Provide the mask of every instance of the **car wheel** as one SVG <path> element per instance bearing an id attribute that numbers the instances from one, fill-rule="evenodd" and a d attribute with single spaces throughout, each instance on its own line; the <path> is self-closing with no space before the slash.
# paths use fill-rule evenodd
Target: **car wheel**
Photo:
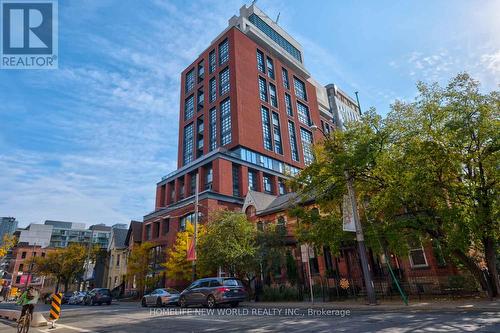
<path id="1" fill-rule="evenodd" d="M 232 302 L 231 301 L 230 306 L 234 308 L 237 307 L 238 307 L 239 303 L 240 302 Z"/>
<path id="2" fill-rule="evenodd" d="M 181 297 L 179 300 L 179 305 L 181 308 L 185 308 L 187 305 L 185 297 Z"/>
<path id="3" fill-rule="evenodd" d="M 142 307 L 147 307 L 146 300 L 147 299 L 143 298 L 142 299 L 141 303 Z"/>
<path id="4" fill-rule="evenodd" d="M 162 307 L 162 301 L 160 297 L 158 297 L 156 301 L 156 307 Z"/>
<path id="5" fill-rule="evenodd" d="M 214 308 L 216 305 L 215 298 L 211 295 L 210 294 L 207 298 L 206 304 L 208 308 Z"/>

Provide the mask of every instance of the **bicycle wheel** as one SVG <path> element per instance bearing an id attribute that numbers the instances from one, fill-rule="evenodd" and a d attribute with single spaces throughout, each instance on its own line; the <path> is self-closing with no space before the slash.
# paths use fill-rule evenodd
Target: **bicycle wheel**
<path id="1" fill-rule="evenodd" d="M 29 331 L 32 318 L 32 314 L 30 314 L 26 316 L 25 325 L 24 324 L 24 329 L 23 333 L 28 333 L 28 331 Z"/>

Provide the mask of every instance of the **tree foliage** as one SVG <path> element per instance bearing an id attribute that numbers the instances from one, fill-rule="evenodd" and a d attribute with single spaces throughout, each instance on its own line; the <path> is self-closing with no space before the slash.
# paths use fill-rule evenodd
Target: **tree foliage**
<path id="1" fill-rule="evenodd" d="M 233 276 L 244 277 L 254 269 L 256 248 L 255 241 L 255 228 L 253 224 L 247 220 L 246 215 L 238 212 L 226 211 L 219 211 L 213 215 L 206 225 L 206 232 L 199 240 L 197 253 L 198 257 L 197 265 L 203 270 L 209 272 L 214 272 L 221 268 Z"/>
<path id="2" fill-rule="evenodd" d="M 5 256 L 10 249 L 15 246 L 17 242 L 17 238 L 14 236 L 7 234 L 5 234 L 1 242 L 0 243 L 0 259 Z"/>
<path id="3" fill-rule="evenodd" d="M 81 277 L 83 273 L 85 263 L 87 259 L 91 260 L 95 257 L 96 249 L 92 249 L 89 251 L 88 247 L 81 244 L 72 244 L 65 248 L 59 248 L 47 253 L 46 257 L 35 257 L 28 263 L 33 265 L 33 271 L 46 276 L 50 276 L 56 279 L 56 293 L 61 282 L 64 286 L 64 291 L 66 292 L 70 284 L 74 282 L 77 278 Z"/>
<path id="4" fill-rule="evenodd" d="M 412 103 L 396 102 L 385 119 L 379 116 L 372 110 L 363 115 L 361 122 L 353 123 L 344 131 L 336 131 L 321 144 L 316 147 L 316 161 L 299 175 L 293 185 L 299 191 L 317 196 L 323 208 L 341 207 L 343 196 L 346 192 L 346 174 L 353 179 L 358 197 L 360 213 L 369 245 L 382 244 L 383 250 L 405 251 L 407 241 L 432 239 L 438 242 L 445 255 L 458 261 L 471 272 L 492 297 L 500 288 L 496 263 L 500 231 L 498 205 L 499 141 L 500 130 L 499 119 L 500 93 L 496 91 L 486 94 L 480 93 L 478 83 L 467 74 L 458 74 L 446 87 L 421 83 L 417 85 L 419 95 Z M 313 237 L 316 243 L 335 243 L 339 240 L 330 235 L 329 237 Z M 485 265 L 488 269 L 490 278 L 485 280 L 481 270 Z M 336 218 L 325 224 L 337 227 Z"/>
<path id="5" fill-rule="evenodd" d="M 190 222 L 186 226 L 186 231 L 177 232 L 175 244 L 167 250 L 167 261 L 163 265 L 166 269 L 166 273 L 168 278 L 172 279 L 188 281 L 192 279 L 192 261 L 187 261 L 188 240 L 191 241 L 194 234 L 194 227 Z M 201 239 L 204 233 L 204 225 L 199 224 L 197 228 L 197 240 Z M 201 276 L 205 273 L 197 268 L 197 274 Z"/>
<path id="6" fill-rule="evenodd" d="M 151 266 L 151 262 L 153 258 L 152 248 L 154 247 L 154 244 L 150 242 L 145 242 L 133 246 L 127 261 L 127 274 L 129 278 L 134 280 L 140 297 L 144 294 L 146 288 L 155 281 L 151 281 L 152 279 L 153 267 Z"/>

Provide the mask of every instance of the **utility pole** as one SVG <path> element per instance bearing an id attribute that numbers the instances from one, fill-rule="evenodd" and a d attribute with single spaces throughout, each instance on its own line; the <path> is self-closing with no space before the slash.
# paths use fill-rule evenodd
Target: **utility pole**
<path id="1" fill-rule="evenodd" d="M 358 250 L 361 262 L 363 274 L 364 279 L 367 292 L 367 296 L 369 304 L 373 305 L 377 304 L 370 268 L 366 254 L 366 248 L 364 240 L 364 236 L 361 223 L 359 217 L 357 206 L 357 202 L 354 188 L 352 179 L 347 171 L 345 171 L 345 175 L 347 184 L 348 193 L 352 207 L 353 218 L 355 223 L 356 231 L 356 238 L 358 245 Z"/>
<path id="2" fill-rule="evenodd" d="M 195 204 L 194 232 L 193 240 L 194 258 L 195 258 L 192 263 L 192 280 L 193 282 L 196 278 L 196 260 L 197 256 L 196 252 L 197 238 L 197 229 L 199 210 L 199 172 L 196 173 L 195 190 L 195 199 L 194 206 Z"/>
<path id="3" fill-rule="evenodd" d="M 35 241 L 32 247 L 32 255 L 30 261 L 31 261 L 28 270 L 28 274 L 25 283 L 25 288 L 28 287 L 29 281 L 31 277 L 32 273 L 32 268 L 34 263 L 35 253 L 36 242 Z"/>

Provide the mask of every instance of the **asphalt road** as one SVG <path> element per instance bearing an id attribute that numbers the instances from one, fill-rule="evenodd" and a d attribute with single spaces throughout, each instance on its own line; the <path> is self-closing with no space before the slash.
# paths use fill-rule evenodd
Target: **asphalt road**
<path id="1" fill-rule="evenodd" d="M 243 306 L 236 309 L 220 308 L 210 312 L 206 309 L 200 308 L 181 309 L 176 307 L 156 309 L 152 308 L 142 309 L 138 303 L 115 303 L 110 306 L 95 306 L 89 307 L 63 305 L 61 318 L 54 329 L 48 329 L 48 327 L 32 328 L 30 332 L 38 333 L 43 332 L 71 333 L 80 332 L 236 332 L 403 332 L 500 332 L 500 311 L 477 311 L 471 310 L 439 311 L 369 311 L 341 309 L 329 305 L 322 314 L 320 309 L 314 309 L 315 313 L 307 309 L 250 308 Z M 14 324 L 0 319 L 0 333 L 16 332 Z M 13 304 L 0 304 L 0 308 L 13 308 Z M 37 311 L 48 311 L 47 306 L 38 306 Z"/>

